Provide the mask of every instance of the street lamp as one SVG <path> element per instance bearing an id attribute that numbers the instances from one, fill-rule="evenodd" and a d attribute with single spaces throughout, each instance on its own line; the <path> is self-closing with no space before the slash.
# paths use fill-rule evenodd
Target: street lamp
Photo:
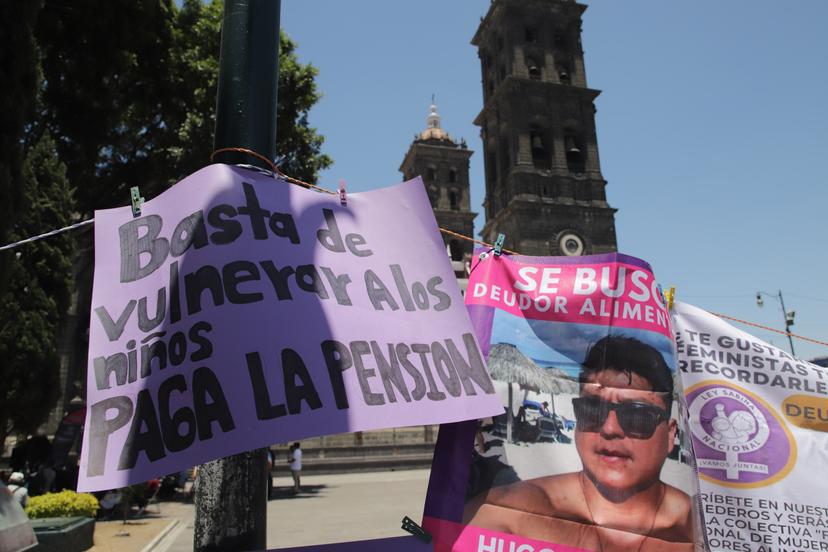
<path id="1" fill-rule="evenodd" d="M 795 311 L 788 311 L 786 310 L 781 290 L 779 290 L 777 296 L 766 292 L 760 291 L 756 292 L 756 298 L 757 306 L 762 307 L 764 303 L 762 296 L 764 295 L 778 300 L 782 308 L 782 310 L 785 320 L 785 329 L 789 342 L 792 356 L 795 356 L 794 347 L 790 330 L 790 327 L 794 325 Z"/>

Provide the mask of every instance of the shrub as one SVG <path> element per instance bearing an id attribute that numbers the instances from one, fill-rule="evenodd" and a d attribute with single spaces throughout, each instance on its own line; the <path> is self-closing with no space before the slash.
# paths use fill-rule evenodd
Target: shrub
<path id="1" fill-rule="evenodd" d="M 26 514 L 31 518 L 62 517 L 82 516 L 94 518 L 99 507 L 98 501 L 93 495 L 86 493 L 79 493 L 69 490 L 65 490 L 57 493 L 50 493 L 30 498 L 25 509 Z"/>

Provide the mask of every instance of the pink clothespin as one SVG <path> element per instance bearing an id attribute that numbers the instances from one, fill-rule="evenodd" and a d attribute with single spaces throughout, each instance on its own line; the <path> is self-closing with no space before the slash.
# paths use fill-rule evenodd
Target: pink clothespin
<path id="1" fill-rule="evenodd" d="M 345 180 L 340 178 L 338 191 L 339 191 L 340 202 L 342 206 L 347 206 L 347 200 L 345 186 Z"/>

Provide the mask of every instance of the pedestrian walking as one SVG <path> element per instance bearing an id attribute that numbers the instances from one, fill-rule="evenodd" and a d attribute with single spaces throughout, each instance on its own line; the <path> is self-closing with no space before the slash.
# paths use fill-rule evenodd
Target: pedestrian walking
<path id="1" fill-rule="evenodd" d="M 274 462 L 275 456 L 272 450 L 268 446 L 267 453 L 267 473 L 268 477 L 267 490 L 267 495 L 268 501 L 274 497 L 273 478 L 273 474 Z"/>
<path id="2" fill-rule="evenodd" d="M 299 442 L 296 442 L 291 446 L 288 461 L 293 479 L 294 483 L 294 494 L 299 493 L 301 489 L 300 486 L 300 477 L 302 466 L 302 452 Z"/>

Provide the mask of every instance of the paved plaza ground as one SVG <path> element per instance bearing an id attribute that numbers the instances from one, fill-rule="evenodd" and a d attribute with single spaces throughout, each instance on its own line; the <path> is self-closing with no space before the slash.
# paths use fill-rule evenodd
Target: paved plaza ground
<path id="1" fill-rule="evenodd" d="M 303 493 L 293 495 L 288 478 L 277 478 L 274 482 L 277 491 L 275 498 L 268 502 L 267 531 L 267 547 L 271 549 L 407 535 L 400 527 L 402 518 L 407 515 L 419 522 L 421 518 L 430 470 L 416 470 L 307 476 L 302 478 Z M 194 505 L 175 502 L 161 502 L 158 509 L 151 505 L 145 518 L 130 521 L 125 527 L 121 522 L 97 523 L 94 552 L 190 552 L 193 548 Z M 117 536 L 117 532 L 129 532 L 130 536 Z"/>

